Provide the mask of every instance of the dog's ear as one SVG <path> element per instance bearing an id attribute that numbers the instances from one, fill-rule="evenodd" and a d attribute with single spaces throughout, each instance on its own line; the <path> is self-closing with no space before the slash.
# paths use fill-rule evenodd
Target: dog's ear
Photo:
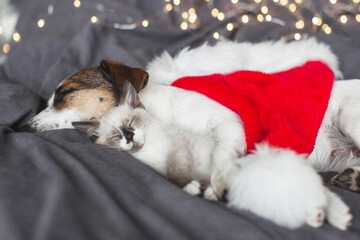
<path id="1" fill-rule="evenodd" d="M 107 79 L 112 83 L 114 90 L 115 96 L 117 103 L 119 103 L 124 84 L 126 80 L 130 82 L 138 93 L 142 89 L 147 85 L 148 81 L 149 74 L 145 71 L 139 68 L 132 68 L 125 65 L 121 63 L 109 61 L 102 61 L 100 64 L 100 68 L 104 74 Z"/>
<path id="2" fill-rule="evenodd" d="M 97 121 L 81 121 L 77 122 L 72 122 L 72 125 L 78 130 L 82 132 L 88 136 L 94 141 L 98 138 L 97 137 L 95 133 L 97 128 L 99 127 L 99 122 Z"/>

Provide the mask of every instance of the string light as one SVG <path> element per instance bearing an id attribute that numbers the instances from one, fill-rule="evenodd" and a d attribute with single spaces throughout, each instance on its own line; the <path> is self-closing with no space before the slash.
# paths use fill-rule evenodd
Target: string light
<path id="1" fill-rule="evenodd" d="M 298 29 L 305 29 L 304 32 L 309 31 L 322 31 L 326 34 L 331 34 L 335 29 L 339 29 L 339 24 L 352 26 L 360 23 L 360 0 L 336 1 L 338 0 L 319 0 L 320 4 L 316 4 L 311 1 L 295 0 L 255 0 L 251 1 L 227 0 L 195 0 L 189 1 L 173 0 L 164 0 L 163 8 L 159 9 L 164 14 L 171 13 L 179 16 L 174 24 L 170 28 L 179 28 L 185 31 L 191 29 L 197 29 L 202 27 L 206 22 L 196 14 L 197 8 L 192 6 L 202 7 L 205 5 L 212 17 L 220 21 L 233 18 L 237 19 L 238 23 L 227 23 L 224 28 L 228 31 L 233 31 L 235 27 L 249 23 L 252 19 L 256 19 L 260 23 L 265 21 L 289 27 L 293 30 L 286 36 L 298 40 L 302 39 L 302 35 L 298 31 Z M 89 1 L 73 0 L 73 7 L 79 11 L 83 9 L 95 10 L 99 15 L 89 16 L 91 23 L 101 24 L 108 27 L 121 30 L 130 30 L 140 26 L 147 28 L 152 20 L 145 19 L 136 19 L 131 16 L 118 13 L 111 9 L 107 9 L 103 3 L 94 3 L 101 0 Z M 269 13 L 269 9 L 274 9 L 279 9 L 283 8 L 288 10 L 288 14 L 292 15 L 296 21 L 286 21 L 277 16 L 273 18 Z M 46 24 L 46 20 L 53 14 L 56 0 L 49 0 L 47 11 L 47 15 L 42 18 L 33 22 L 40 28 L 44 28 Z M 9 42 L 0 42 L 0 53 L 7 54 L 10 50 L 10 46 Z M 20 33 L 16 32 L 12 36 L 13 44 L 21 43 L 21 38 Z M 216 31 L 212 37 L 217 40 L 222 36 Z M 311 12 L 314 16 L 309 19 L 304 12 Z M 0 35 L 5 32 L 4 26 L 0 26 Z M 124 18 L 128 23 L 119 23 L 116 21 L 124 21 Z M 147 16 L 151 19 L 159 13 L 154 13 L 154 16 Z M 325 23 L 323 19 L 332 19 Z M 311 20 L 311 24 L 306 24 L 307 20 Z M 102 17 L 99 20 L 100 13 Z M 111 13 L 111 17 L 107 16 Z"/>
<path id="2" fill-rule="evenodd" d="M 149 26 L 149 21 L 146 19 L 145 18 L 142 22 L 142 26 L 146 28 Z"/>
<path id="3" fill-rule="evenodd" d="M 167 12 L 169 12 L 173 9 L 173 5 L 169 3 L 167 4 L 166 4 L 165 8 Z"/>
<path id="4" fill-rule="evenodd" d="M 81 1 L 79 0 L 74 0 L 74 5 L 77 9 L 78 8 L 81 6 Z"/>
<path id="5" fill-rule="evenodd" d="M 226 27 L 228 31 L 232 31 L 234 28 L 234 27 L 233 23 L 228 23 Z"/>
<path id="6" fill-rule="evenodd" d="M 288 4 L 288 0 L 280 0 L 280 4 L 283 6 L 287 5 Z"/>
<path id="7" fill-rule="evenodd" d="M 14 41 L 18 43 L 19 42 L 21 41 L 21 37 L 19 33 L 17 32 L 15 32 L 12 37 Z"/>
<path id="8" fill-rule="evenodd" d="M 249 22 L 249 16 L 247 15 L 243 15 L 241 19 L 242 22 L 246 24 L 247 23 Z"/>
<path id="9" fill-rule="evenodd" d="M 266 6 L 262 6 L 261 9 L 261 13 L 263 14 L 267 14 L 268 12 L 268 7 Z"/>
<path id="10" fill-rule="evenodd" d="M 259 14 L 257 15 L 257 19 L 259 22 L 263 22 L 264 20 L 264 16 L 261 14 Z"/>
<path id="11" fill-rule="evenodd" d="M 272 16 L 270 15 L 266 15 L 265 19 L 267 22 L 271 22 L 272 20 Z"/>
<path id="12" fill-rule="evenodd" d="M 357 14 L 356 17 L 356 21 L 360 23 L 360 14 Z"/>
<path id="13" fill-rule="evenodd" d="M 340 18 L 340 21 L 342 24 L 346 24 L 348 20 L 348 19 L 346 15 L 342 15 Z"/>
<path id="14" fill-rule="evenodd" d="M 45 24 L 45 19 L 39 19 L 37 23 L 37 24 L 39 28 L 43 28 Z"/>
<path id="15" fill-rule="evenodd" d="M 294 36 L 295 41 L 296 40 L 300 40 L 302 36 L 301 35 L 300 33 L 295 33 Z"/>
<path id="16" fill-rule="evenodd" d="M 7 43 L 3 45 L 2 49 L 4 53 L 4 54 L 8 54 L 10 50 L 10 44 Z"/>
<path id="17" fill-rule="evenodd" d="M 298 29 L 303 29 L 305 25 L 304 21 L 303 20 L 299 20 L 295 23 L 295 27 Z"/>
<path id="18" fill-rule="evenodd" d="M 217 16 L 217 17 L 219 21 L 223 21 L 225 18 L 225 14 L 223 12 L 219 12 Z"/>
<path id="19" fill-rule="evenodd" d="M 332 30 L 327 24 L 324 24 L 322 28 L 325 33 L 327 34 L 331 34 Z"/>
<path id="20" fill-rule="evenodd" d="M 93 15 L 90 19 L 92 23 L 97 23 L 98 21 L 98 17 L 94 16 Z"/>
<path id="21" fill-rule="evenodd" d="M 219 13 L 219 10 L 217 8 L 213 8 L 211 12 L 211 14 L 214 18 L 218 18 L 217 17 Z"/>
<path id="22" fill-rule="evenodd" d="M 289 6 L 289 8 L 290 12 L 294 13 L 295 12 L 297 8 L 295 3 L 291 3 Z"/>
<path id="23" fill-rule="evenodd" d="M 186 22 L 182 22 L 180 25 L 180 28 L 183 30 L 187 30 L 188 28 L 188 24 Z"/>

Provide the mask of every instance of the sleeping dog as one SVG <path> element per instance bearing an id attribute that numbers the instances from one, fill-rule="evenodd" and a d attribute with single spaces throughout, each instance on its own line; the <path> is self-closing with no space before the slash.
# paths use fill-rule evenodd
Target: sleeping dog
<path id="1" fill-rule="evenodd" d="M 169 86 L 174 80 L 187 75 L 196 76 L 214 73 L 230 73 L 241 69 L 255 70 L 270 73 L 277 72 L 301 65 L 311 60 L 320 60 L 324 62 L 332 69 L 336 76 L 340 76 L 336 58 L 326 46 L 311 39 L 287 44 L 282 41 L 271 43 L 262 43 L 258 44 L 223 42 L 213 47 L 206 45 L 196 49 L 184 49 L 174 59 L 165 53 L 150 64 L 147 69 L 150 74 L 150 85 L 146 87 L 149 75 L 146 71 L 136 68 L 132 68 L 119 63 L 108 61 L 101 62 L 100 66 L 86 69 L 61 82 L 48 102 L 47 108 L 29 121 L 29 126 L 38 131 L 63 128 L 72 128 L 72 122 L 85 120 L 98 119 L 119 103 L 121 91 L 125 80 L 129 81 L 142 96 L 143 104 L 163 120 L 177 124 L 192 131 L 212 134 L 216 132 L 226 148 L 232 151 L 219 152 L 219 160 L 214 162 L 214 166 L 217 170 L 211 178 L 215 193 L 219 196 L 229 187 L 225 177 L 232 171 L 234 159 L 246 159 L 246 144 L 242 122 L 234 112 L 217 103 L 199 94 L 186 91 Z M 356 108 L 360 100 L 360 81 L 347 81 L 335 82 L 327 110 L 322 124 L 319 130 L 314 150 L 308 158 L 308 162 L 319 171 L 333 170 L 338 171 L 345 170 L 331 180 L 333 184 L 354 191 L 359 191 L 358 182 L 360 160 L 358 159 L 360 143 L 360 110 Z M 328 220 L 341 229 L 346 229 L 350 225 L 351 216 L 348 212 L 348 208 L 342 203 L 328 211 L 334 216 Z M 320 216 L 314 220 L 313 226 L 320 226 L 324 218 Z M 221 139 L 223 133 L 231 133 L 233 138 L 227 138 Z M 222 124 L 223 118 L 233 119 L 229 124 Z M 315 200 L 318 196 L 306 196 Z M 274 56 L 270 60 L 267 56 Z M 198 101 L 194 102 L 194 96 Z"/>

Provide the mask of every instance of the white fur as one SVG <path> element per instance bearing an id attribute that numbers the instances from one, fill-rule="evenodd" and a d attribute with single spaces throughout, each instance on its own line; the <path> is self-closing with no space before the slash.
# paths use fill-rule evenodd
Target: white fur
<path id="1" fill-rule="evenodd" d="M 310 60 L 321 60 L 328 64 L 335 73 L 337 77 L 341 77 L 336 57 L 325 44 L 319 43 L 314 39 L 309 39 L 296 42 L 286 43 L 284 41 L 260 43 L 256 44 L 246 43 L 220 42 L 215 46 L 204 45 L 195 49 L 186 48 L 173 58 L 166 52 L 150 63 L 147 69 L 150 75 L 149 85 L 139 93 L 142 102 L 147 109 L 167 124 L 173 124 L 195 133 L 214 136 L 218 143 L 213 155 L 214 159 L 213 163 L 214 173 L 211 177 L 212 188 L 208 190 L 211 197 L 212 193 L 218 194 L 229 185 L 230 204 L 238 208 L 250 210 L 279 224 L 291 228 L 298 227 L 306 222 L 315 227 L 320 226 L 326 214 L 330 223 L 341 229 L 346 229 L 351 218 L 346 205 L 334 194 L 330 193 L 322 186 L 321 179 L 311 167 L 304 161 L 302 157 L 291 152 L 259 147 L 255 155 L 245 155 L 246 149 L 244 130 L 241 120 L 238 115 L 216 102 L 209 99 L 202 95 L 169 86 L 174 80 L 184 76 L 191 76 L 206 75 L 214 73 L 227 73 L 239 70 L 254 70 L 270 73 L 285 70 L 302 64 Z M 345 162 L 336 167 L 328 164 L 330 149 L 328 145 L 329 141 L 325 134 L 333 116 L 342 110 L 340 119 L 345 131 L 358 141 L 360 134 L 358 119 L 360 115 L 359 101 L 360 89 L 358 81 L 335 83 L 327 112 L 317 138 L 314 151 L 307 161 L 318 169 L 329 170 L 350 166 L 353 162 Z M 234 160 L 243 156 L 238 162 L 241 168 L 237 170 Z M 149 164 L 156 163 L 160 159 L 149 159 Z M 67 116 L 69 121 L 77 120 L 71 116 Z M 163 171 L 162 165 L 158 164 L 159 172 Z M 151 151 L 163 151 L 163 149 L 152 149 Z M 38 122 L 46 121 L 37 117 Z M 58 120 L 50 118 L 49 122 Z M 46 124 L 43 130 L 50 126 Z M 233 176 L 229 182 L 229 176 Z"/>
<path id="2" fill-rule="evenodd" d="M 232 177 L 228 194 L 229 205 L 234 207 L 251 211 L 280 225 L 292 228 L 296 228 L 304 224 L 310 218 L 318 212 L 327 207 L 327 200 L 324 187 L 321 178 L 316 172 L 306 161 L 304 157 L 288 150 L 270 148 L 266 145 L 261 146 L 257 146 L 254 154 L 250 154 L 245 157 L 237 160 L 241 167 Z"/>
<path id="3" fill-rule="evenodd" d="M 337 58 L 326 44 L 320 43 L 314 38 L 304 39 L 305 40 L 287 43 L 283 40 L 257 43 L 252 43 L 246 42 L 240 43 L 229 41 L 220 41 L 215 46 L 211 46 L 206 43 L 197 48 L 191 49 L 189 47 L 182 49 L 173 59 L 166 51 L 147 65 L 147 69 L 150 74 L 151 81 L 162 84 L 169 85 L 175 80 L 185 76 L 194 76 L 207 75 L 213 73 L 220 73 L 225 74 L 240 70 L 248 70 L 261 71 L 267 73 L 272 73 L 286 70 L 295 66 L 299 66 L 311 60 L 320 60 L 326 63 L 334 72 L 339 79 L 343 76 L 339 70 Z"/>

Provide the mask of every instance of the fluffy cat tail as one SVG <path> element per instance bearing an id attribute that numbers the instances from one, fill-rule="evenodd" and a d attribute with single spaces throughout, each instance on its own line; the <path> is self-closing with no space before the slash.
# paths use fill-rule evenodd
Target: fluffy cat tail
<path id="1" fill-rule="evenodd" d="M 325 188 L 320 177 L 316 172 L 306 161 L 305 157 L 290 150 L 273 148 L 266 145 L 257 145 L 254 153 L 238 160 L 239 168 L 229 179 L 228 205 L 240 209 L 250 211 L 274 222 L 282 226 L 292 229 L 297 228 L 306 223 L 315 227 L 321 226 L 323 222 L 327 200 Z"/>

